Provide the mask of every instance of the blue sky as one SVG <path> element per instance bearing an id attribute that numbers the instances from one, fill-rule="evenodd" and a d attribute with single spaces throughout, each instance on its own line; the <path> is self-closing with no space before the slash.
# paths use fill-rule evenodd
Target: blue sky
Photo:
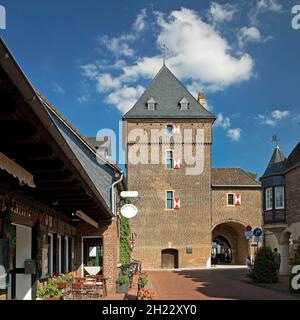
<path id="1" fill-rule="evenodd" d="M 238 1 L 128 1 L 98 1 L 94 0 L 76 1 L 0 0 L 0 4 L 6 7 L 7 30 L 0 30 L 0 34 L 31 81 L 83 135 L 94 136 L 100 128 L 111 128 L 117 131 L 122 114 L 132 105 L 162 65 L 162 58 L 159 43 L 164 42 L 168 48 L 166 64 L 194 95 L 201 88 L 205 89 L 209 107 L 219 119 L 214 127 L 213 165 L 217 167 L 242 167 L 247 170 L 262 174 L 275 146 L 271 142 L 272 135 L 276 134 L 281 138 L 280 147 L 288 155 L 299 140 L 300 126 L 299 76 L 300 72 L 300 31 L 291 28 L 291 10 L 296 1 L 264 0 Z"/>

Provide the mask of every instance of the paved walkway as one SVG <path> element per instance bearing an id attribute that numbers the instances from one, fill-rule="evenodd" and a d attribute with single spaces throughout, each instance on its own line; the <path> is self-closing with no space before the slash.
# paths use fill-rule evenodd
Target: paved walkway
<path id="1" fill-rule="evenodd" d="M 213 300 L 217 299 L 228 300 L 291 300 L 298 299 L 287 293 L 281 292 L 277 290 L 257 286 L 247 281 L 245 268 L 227 268 L 222 269 L 218 268 L 214 269 L 198 270 L 163 271 L 150 271 L 148 272 L 160 300 Z M 281 287 L 282 285 L 277 285 Z"/>

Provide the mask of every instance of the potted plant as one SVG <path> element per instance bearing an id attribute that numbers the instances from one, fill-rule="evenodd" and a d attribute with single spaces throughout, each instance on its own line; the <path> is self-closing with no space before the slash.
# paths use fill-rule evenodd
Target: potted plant
<path id="1" fill-rule="evenodd" d="M 57 286 L 54 282 L 53 280 L 49 280 L 47 284 L 45 285 L 39 284 L 37 292 L 37 299 L 42 300 L 58 300 L 62 299 L 63 296 L 61 291 L 59 290 Z"/>
<path id="2" fill-rule="evenodd" d="M 117 290 L 116 288 L 117 293 L 127 293 L 129 289 L 130 281 L 129 276 L 126 274 L 121 274 L 118 278 L 116 282 L 117 284 Z"/>
<path id="3" fill-rule="evenodd" d="M 144 288 L 143 288 L 139 291 L 138 295 L 138 299 L 141 300 L 158 300 L 158 299 L 155 292 L 151 290 Z"/>
<path id="4" fill-rule="evenodd" d="M 139 278 L 138 283 L 138 291 L 139 291 L 143 288 L 148 284 L 148 275 L 146 273 L 142 273 Z"/>

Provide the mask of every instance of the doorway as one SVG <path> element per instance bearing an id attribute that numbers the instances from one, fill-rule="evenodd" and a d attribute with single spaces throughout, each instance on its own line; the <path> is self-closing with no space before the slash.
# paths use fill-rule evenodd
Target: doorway
<path id="1" fill-rule="evenodd" d="M 177 269 L 179 265 L 178 260 L 178 250 L 176 249 L 165 249 L 161 251 L 161 255 L 162 267 L 164 269 Z"/>
<path id="2" fill-rule="evenodd" d="M 211 261 L 213 265 L 220 264 L 231 264 L 232 262 L 232 249 L 230 245 L 230 244 L 226 238 L 220 235 L 218 235 L 213 239 L 212 244 L 212 252 Z"/>
<path id="3" fill-rule="evenodd" d="M 10 272 L 10 282 L 9 286 L 11 290 L 8 294 L 9 298 L 13 299 L 32 300 L 32 274 L 25 274 L 24 264 L 26 260 L 32 260 L 32 228 L 30 227 L 18 225 L 13 225 L 16 229 L 16 244 L 14 256 L 12 258 L 12 269 Z"/>
<path id="4" fill-rule="evenodd" d="M 103 266 L 103 239 L 99 237 L 100 238 L 88 237 L 83 237 L 82 245 L 83 265 L 83 274 L 84 276 L 89 275 L 97 275 L 102 274 Z"/>

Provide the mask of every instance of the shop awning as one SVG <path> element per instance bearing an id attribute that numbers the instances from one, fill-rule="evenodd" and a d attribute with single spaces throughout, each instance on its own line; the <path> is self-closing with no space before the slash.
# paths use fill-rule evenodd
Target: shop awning
<path id="1" fill-rule="evenodd" d="M 14 161 L 1 152 L 0 153 L 0 167 L 1 169 L 6 171 L 10 174 L 12 175 L 19 180 L 21 184 L 26 184 L 30 187 L 32 188 L 36 188 L 34 181 L 34 178 L 32 174 L 19 165 Z"/>

